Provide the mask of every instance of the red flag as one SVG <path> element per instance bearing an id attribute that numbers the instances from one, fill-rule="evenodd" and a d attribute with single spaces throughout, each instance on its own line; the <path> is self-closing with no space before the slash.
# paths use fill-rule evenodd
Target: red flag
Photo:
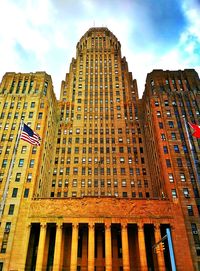
<path id="1" fill-rule="evenodd" d="M 190 127 L 194 130 L 194 133 L 191 135 L 197 138 L 200 138 L 200 126 L 197 126 L 199 125 L 189 123 Z"/>

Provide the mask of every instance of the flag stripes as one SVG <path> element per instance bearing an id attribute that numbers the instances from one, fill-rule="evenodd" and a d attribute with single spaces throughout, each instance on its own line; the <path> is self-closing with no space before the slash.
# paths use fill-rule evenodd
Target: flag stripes
<path id="1" fill-rule="evenodd" d="M 40 145 L 40 141 L 41 139 L 39 135 L 35 133 L 32 129 L 25 124 L 23 124 L 23 125 L 20 137 L 21 139 L 33 145 Z"/>

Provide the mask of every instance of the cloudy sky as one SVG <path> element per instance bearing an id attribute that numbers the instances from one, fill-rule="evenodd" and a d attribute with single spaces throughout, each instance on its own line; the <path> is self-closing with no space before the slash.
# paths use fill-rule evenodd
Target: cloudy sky
<path id="1" fill-rule="evenodd" d="M 0 7 L 1 11 L 0 22 L 0 81 L 5 72 L 9 71 L 18 72 L 26 72 L 45 71 L 52 76 L 55 91 L 58 99 L 59 96 L 61 80 L 65 79 L 65 73 L 69 71 L 69 65 L 76 52 L 76 44 L 84 33 L 91 27 L 96 26 L 106 26 L 114 33 L 121 43 L 122 51 L 122 55 L 126 57 L 129 65 L 129 70 L 133 73 L 133 77 L 137 79 L 140 98 L 144 89 L 146 74 L 154 69 L 168 69 L 172 70 L 188 68 L 195 68 L 200 76 L 200 0 L 80 0 L 0 0 Z"/>

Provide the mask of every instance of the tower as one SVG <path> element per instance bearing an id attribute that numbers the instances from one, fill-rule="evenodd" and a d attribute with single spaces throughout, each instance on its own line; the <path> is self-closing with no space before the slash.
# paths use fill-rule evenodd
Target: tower
<path id="1" fill-rule="evenodd" d="M 193 109 L 189 108 L 183 112 L 190 117 L 190 121 L 198 121 L 197 112 L 200 86 L 198 75 L 192 70 L 173 72 L 154 71 L 148 75 L 143 99 L 139 99 L 136 80 L 131 77 L 125 57 L 121 57 L 121 45 L 113 33 L 106 28 L 89 28 L 77 44 L 76 58 L 72 59 L 69 70 L 61 86 L 60 100 L 56 101 L 50 76 L 43 72 L 24 74 L 6 73 L 0 86 L 1 112 L 1 130 L 0 161 L 2 168 L 0 173 L 2 191 L 9 180 L 8 195 L 1 220 L 0 241 L 1 245 L 0 262 L 5 270 L 57 270 L 84 271 L 149 270 L 171 270 L 169 246 L 165 236 L 168 229 L 171 234 L 177 270 L 196 270 L 198 262 L 198 231 L 199 224 L 198 203 L 198 177 L 188 149 L 188 154 L 172 152 L 172 149 L 176 150 L 188 144 L 184 126 L 179 127 L 174 101 L 179 102 L 179 96 L 187 96 L 191 102 L 196 101 Z M 38 132 L 42 139 L 41 147 L 29 146 L 20 141 L 11 179 L 6 179 L 17 130 L 13 131 L 12 141 L 6 141 L 12 134 L 12 127 L 18 127 L 21 117 L 32 128 Z M 171 135 L 172 131 L 179 137 L 177 142 L 172 142 Z M 181 189 L 188 189 L 191 198 L 185 198 L 185 192 Z M 179 86 L 177 94 L 172 79 Z M 165 145 L 169 151 L 167 155 L 163 153 Z M 198 147 L 198 141 L 194 139 L 193 145 Z M 191 111 L 197 115 L 191 119 Z M 191 167 L 184 168 L 190 161 Z M 162 238 L 165 247 L 163 251 Z M 174 177 L 173 182 L 168 179 Z M 186 181 L 184 177 L 193 181 Z M 183 133 L 185 141 L 181 138 Z"/>

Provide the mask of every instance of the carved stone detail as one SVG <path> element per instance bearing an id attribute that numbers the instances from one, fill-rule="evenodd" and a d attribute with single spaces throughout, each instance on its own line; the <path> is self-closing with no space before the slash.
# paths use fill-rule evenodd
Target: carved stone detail
<path id="1" fill-rule="evenodd" d="M 94 230 L 95 226 L 95 223 L 88 223 L 88 226 L 89 230 Z"/>
<path id="2" fill-rule="evenodd" d="M 103 225 L 105 226 L 105 230 L 111 230 L 111 223 L 107 222 Z"/>
<path id="3" fill-rule="evenodd" d="M 152 219 L 165 218 L 172 218 L 173 214 L 170 202 L 165 201 L 143 200 L 138 201 L 130 199 L 104 198 L 96 198 L 84 197 L 86 198 L 66 199 L 53 200 L 49 199 L 40 199 L 32 201 L 30 205 L 29 213 L 29 217 L 47 217 L 58 216 L 70 218 L 71 217 L 75 218 L 78 217 L 94 217 L 92 218 L 100 217 L 104 218 L 109 217 L 132 218 L 148 218 Z"/>

